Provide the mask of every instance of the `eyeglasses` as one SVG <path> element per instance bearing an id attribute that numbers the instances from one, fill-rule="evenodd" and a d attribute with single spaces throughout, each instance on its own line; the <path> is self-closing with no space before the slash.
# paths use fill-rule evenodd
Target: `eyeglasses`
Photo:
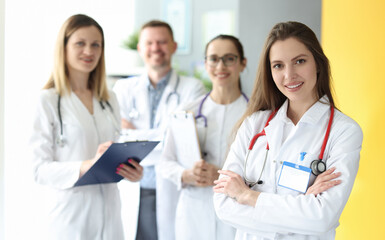
<path id="1" fill-rule="evenodd" d="M 206 56 L 205 59 L 205 60 L 210 67 L 216 67 L 220 61 L 221 59 L 223 63 L 226 67 L 231 66 L 235 64 L 237 60 L 238 56 L 237 56 L 233 54 L 226 54 L 225 56 L 219 57 L 215 55 Z"/>

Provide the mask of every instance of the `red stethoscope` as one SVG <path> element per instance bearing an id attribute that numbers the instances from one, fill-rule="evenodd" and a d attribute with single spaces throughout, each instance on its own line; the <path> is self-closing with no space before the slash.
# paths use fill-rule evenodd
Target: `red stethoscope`
<path id="1" fill-rule="evenodd" d="M 246 176 L 246 168 L 248 159 L 250 152 L 253 148 L 256 141 L 260 136 L 266 136 L 265 132 L 265 128 L 269 125 L 269 123 L 271 120 L 275 115 L 278 110 L 279 109 L 275 109 L 270 115 L 262 131 L 254 136 L 250 142 L 244 165 L 244 169 L 243 173 L 245 182 L 250 188 L 256 185 L 257 184 L 263 184 L 261 177 L 265 167 L 269 149 L 269 145 L 267 141 L 266 148 L 266 152 L 263 165 L 257 181 L 253 181 L 249 180 Z M 323 161 L 322 162 L 325 149 L 328 139 L 334 115 L 334 107 L 330 106 L 331 115 L 330 116 L 327 129 L 325 135 L 320 154 L 318 159 L 313 160 L 310 165 L 311 170 L 314 175 L 317 176 L 322 173 L 326 170 L 326 165 Z"/>

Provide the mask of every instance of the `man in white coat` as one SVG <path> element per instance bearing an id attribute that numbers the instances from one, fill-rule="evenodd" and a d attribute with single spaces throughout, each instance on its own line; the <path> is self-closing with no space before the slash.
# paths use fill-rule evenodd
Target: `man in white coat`
<path id="1" fill-rule="evenodd" d="M 160 160 L 162 148 L 162 141 L 164 137 L 170 114 L 180 106 L 192 101 L 205 93 L 203 84 L 196 79 L 180 76 L 171 68 L 171 59 L 177 48 L 177 44 L 174 40 L 171 27 L 165 22 L 153 20 L 142 26 L 137 47 L 139 53 L 145 63 L 146 73 L 141 76 L 118 80 L 114 87 L 121 109 L 122 123 L 122 129 L 128 129 L 128 138 L 132 140 L 138 139 L 155 140 L 161 141 L 157 148 L 150 153 L 140 164 L 144 167 L 143 178 L 140 183 L 140 199 L 136 239 L 151 239 L 170 240 L 174 239 L 175 209 L 179 194 L 174 184 L 167 180 L 162 179 L 157 173 L 157 164 Z"/>

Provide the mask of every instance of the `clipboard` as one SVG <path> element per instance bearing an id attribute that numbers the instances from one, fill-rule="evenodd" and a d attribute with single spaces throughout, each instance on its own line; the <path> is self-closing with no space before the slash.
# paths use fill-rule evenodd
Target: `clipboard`
<path id="1" fill-rule="evenodd" d="M 195 118 L 192 112 L 188 111 L 179 111 L 172 114 L 170 121 L 170 134 L 173 135 L 177 157 L 182 166 L 186 168 L 191 168 L 195 162 L 201 160 L 201 153 L 197 131 L 195 122 Z"/>
<path id="2" fill-rule="evenodd" d="M 116 169 L 120 164 L 124 163 L 128 164 L 127 161 L 130 158 L 138 162 L 142 160 L 154 149 L 159 142 L 157 141 L 137 141 L 133 142 L 114 143 L 110 146 L 93 166 L 75 183 L 74 187 L 94 184 L 113 183 L 118 182 L 124 178 L 116 173 Z"/>

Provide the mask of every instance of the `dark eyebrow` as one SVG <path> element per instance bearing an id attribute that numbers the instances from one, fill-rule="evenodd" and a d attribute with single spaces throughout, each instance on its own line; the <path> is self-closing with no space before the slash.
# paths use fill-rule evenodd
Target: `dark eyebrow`
<path id="1" fill-rule="evenodd" d="M 291 59 L 291 61 L 293 61 L 299 58 L 304 57 L 308 57 L 308 55 L 304 54 L 299 54 L 299 55 Z"/>
<path id="2" fill-rule="evenodd" d="M 300 54 L 295 57 L 290 60 L 293 61 L 299 58 L 304 57 L 308 57 L 308 55 L 306 54 Z M 283 62 L 280 60 L 273 60 L 275 61 L 271 61 L 270 64 L 273 64 Z"/>
<path id="3" fill-rule="evenodd" d="M 237 56 L 237 54 L 231 53 L 227 53 L 223 55 L 222 54 L 222 58 L 224 56 L 232 55 L 233 56 Z M 212 55 L 208 55 L 208 57 L 213 56 L 219 57 L 219 55 L 217 54 L 210 54 Z"/>

